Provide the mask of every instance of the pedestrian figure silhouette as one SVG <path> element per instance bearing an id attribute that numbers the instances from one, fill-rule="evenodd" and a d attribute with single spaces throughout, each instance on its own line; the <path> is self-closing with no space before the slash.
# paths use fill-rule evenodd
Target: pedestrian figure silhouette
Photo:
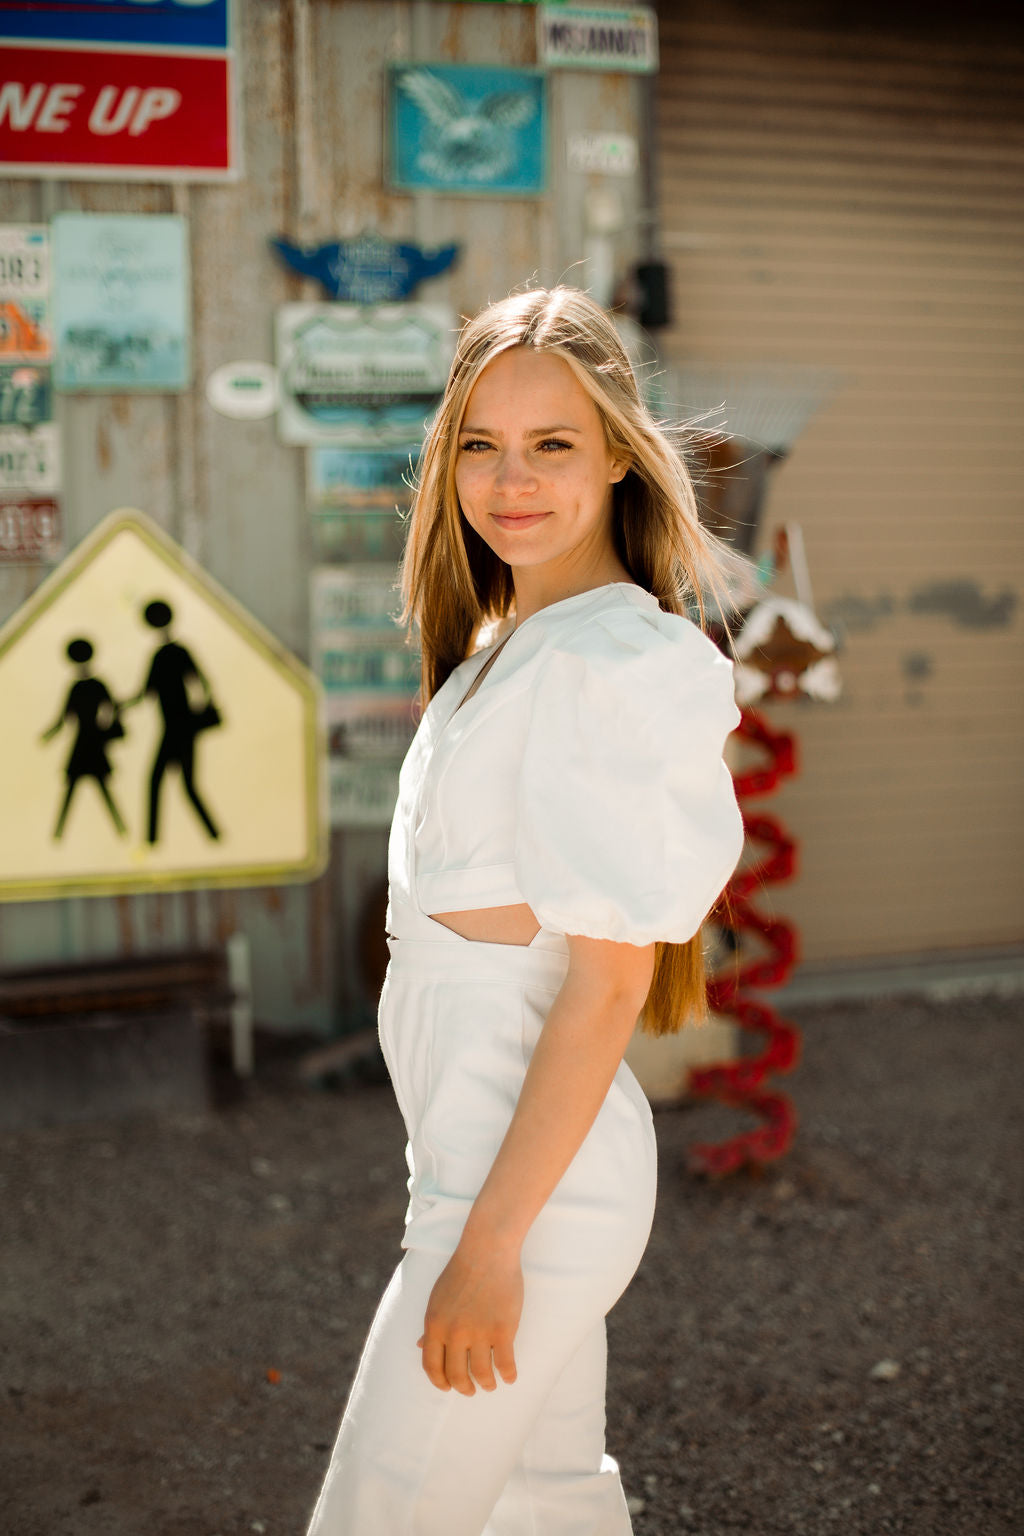
<path id="1" fill-rule="evenodd" d="M 77 732 L 65 769 L 67 788 L 53 836 L 56 841 L 62 837 L 72 798 L 77 784 L 84 778 L 94 778 L 119 835 L 124 836 L 127 830 L 111 794 L 107 781 L 112 771 L 107 751 L 108 742 L 124 736 L 117 705 L 103 682 L 88 668 L 95 650 L 88 640 L 80 637 L 72 640 L 66 647 L 67 657 L 78 667 L 79 677 L 71 687 L 58 719 L 41 737 L 44 742 L 53 738 L 71 718 L 77 722 Z"/>
<path id="2" fill-rule="evenodd" d="M 217 840 L 220 833 L 196 789 L 194 778 L 195 741 L 201 731 L 221 724 L 220 714 L 213 702 L 208 682 L 187 649 L 170 636 L 170 626 L 173 616 L 171 606 L 163 600 L 153 600 L 145 607 L 143 615 L 147 624 L 163 633 L 163 642 L 155 652 L 146 681 L 140 693 L 123 706 L 135 705 L 149 695 L 156 696 L 163 718 L 163 733 L 152 768 L 149 795 L 148 841 L 154 845 L 158 840 L 159 806 L 162 779 L 168 767 L 175 764 L 180 768 L 185 791 L 210 837 Z"/>

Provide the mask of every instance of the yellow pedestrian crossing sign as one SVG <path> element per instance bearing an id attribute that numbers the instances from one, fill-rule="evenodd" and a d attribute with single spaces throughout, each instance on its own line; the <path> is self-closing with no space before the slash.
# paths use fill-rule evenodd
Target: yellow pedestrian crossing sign
<path id="1" fill-rule="evenodd" d="M 325 755 L 320 690 L 312 674 L 144 514 L 128 509 L 110 514 L 65 560 L 0 631 L 0 900 L 211 886 L 244 886 L 314 878 L 326 864 Z"/>

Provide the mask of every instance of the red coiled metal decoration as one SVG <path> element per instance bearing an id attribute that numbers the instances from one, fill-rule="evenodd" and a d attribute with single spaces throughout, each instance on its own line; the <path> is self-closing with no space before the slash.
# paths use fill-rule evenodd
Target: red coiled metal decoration
<path id="1" fill-rule="evenodd" d="M 788 1073 L 799 1063 L 800 1032 L 767 1004 L 748 995 L 750 989 L 778 987 L 788 978 L 798 959 L 797 931 L 792 924 L 762 915 L 748 898 L 766 885 L 790 880 L 796 864 L 796 842 L 777 818 L 746 813 L 745 800 L 774 792 L 781 780 L 797 772 L 795 744 L 792 734 L 772 730 L 760 714 L 745 708 L 737 734 L 767 755 L 759 767 L 733 775 L 748 840 L 766 851 L 741 865 L 728 885 L 721 906 L 720 924 L 736 943 L 736 964 L 710 978 L 707 990 L 709 1007 L 714 1013 L 734 1018 L 743 1029 L 761 1034 L 765 1041 L 759 1053 L 743 1059 L 692 1069 L 689 1087 L 694 1096 L 754 1113 L 762 1123 L 719 1144 L 695 1143 L 689 1150 L 690 1166 L 703 1173 L 724 1174 L 748 1165 L 762 1165 L 782 1156 L 792 1143 L 798 1117 L 788 1096 L 765 1088 L 771 1074 Z M 742 956 L 745 935 L 754 935 L 765 952 L 744 963 Z"/>

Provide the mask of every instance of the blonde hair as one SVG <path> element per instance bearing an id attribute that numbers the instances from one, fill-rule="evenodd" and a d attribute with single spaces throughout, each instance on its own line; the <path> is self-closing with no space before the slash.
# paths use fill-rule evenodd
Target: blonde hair
<path id="1" fill-rule="evenodd" d="M 472 650 L 481 627 L 508 616 L 515 603 L 512 573 L 471 527 L 460 510 L 455 484 L 458 436 L 471 391 L 487 365 L 511 347 L 528 347 L 563 358 L 598 409 L 612 457 L 630 464 L 622 480 L 613 486 L 613 537 L 617 554 L 633 580 L 655 596 L 663 610 L 678 614 L 695 607 L 704 621 L 704 593 L 722 590 L 728 558 L 716 539 L 701 527 L 692 483 L 680 453 L 648 412 L 620 338 L 607 314 L 582 291 L 561 286 L 524 291 L 487 307 L 463 326 L 444 396 L 422 449 L 402 569 L 403 621 L 417 626 L 422 648 L 422 694 L 424 705 Z M 653 1034 L 671 1033 L 705 1012 L 705 985 L 700 934 L 684 945 L 658 944 L 653 981 L 643 1011 L 644 1029 Z"/>

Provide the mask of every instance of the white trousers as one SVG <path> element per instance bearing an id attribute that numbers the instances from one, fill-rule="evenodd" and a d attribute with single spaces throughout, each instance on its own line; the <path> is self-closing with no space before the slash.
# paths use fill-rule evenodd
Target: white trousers
<path id="1" fill-rule="evenodd" d="M 379 1016 L 382 1045 L 408 1131 L 411 1198 L 402 1260 L 377 1310 L 307 1536 L 627 1536 L 631 1528 L 616 1465 L 604 1452 L 605 1315 L 631 1279 L 646 1244 L 653 1213 L 656 1161 L 650 1110 L 628 1067 L 621 1066 L 591 1132 L 528 1235 L 523 1251 L 524 1307 L 515 1342 L 517 1382 L 469 1397 L 435 1389 L 423 1372 L 418 1347 L 430 1291 L 458 1242 L 464 1220 L 507 1130 L 532 1049 L 567 968 L 565 941 L 542 933 L 530 948 L 468 942 L 408 910 L 399 917 Z"/>

